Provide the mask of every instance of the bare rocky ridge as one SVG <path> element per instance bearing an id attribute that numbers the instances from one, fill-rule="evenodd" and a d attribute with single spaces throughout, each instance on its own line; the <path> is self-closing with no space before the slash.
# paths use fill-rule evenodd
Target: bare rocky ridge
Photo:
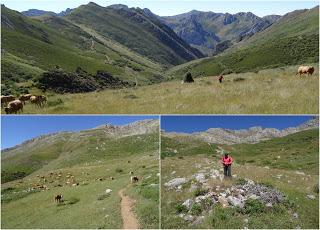
<path id="1" fill-rule="evenodd" d="M 304 123 L 296 127 L 290 127 L 284 130 L 280 130 L 273 128 L 263 128 L 258 126 L 249 128 L 249 129 L 234 130 L 218 128 L 211 128 L 203 132 L 196 132 L 191 134 L 181 133 L 165 133 L 165 135 L 173 137 L 178 136 L 189 136 L 193 138 L 199 139 L 210 143 L 225 144 L 255 143 L 277 137 L 283 137 L 295 133 L 306 130 L 312 129 L 319 128 L 319 118 L 315 117 Z"/>
<path id="2" fill-rule="evenodd" d="M 158 132 L 159 128 L 159 124 L 158 120 L 149 119 L 131 123 L 126 125 L 120 126 L 109 124 L 102 125 L 92 129 L 75 132 L 61 132 L 43 135 L 33 138 L 13 147 L 2 150 L 2 157 L 5 158 L 8 154 L 5 153 L 10 152 L 10 158 L 15 152 L 18 153 L 22 149 L 31 148 L 35 146 L 39 146 L 46 145 L 53 143 L 59 140 L 62 141 L 77 142 L 94 135 L 99 135 L 103 134 L 114 138 L 119 138 L 127 136 L 140 135 Z"/>

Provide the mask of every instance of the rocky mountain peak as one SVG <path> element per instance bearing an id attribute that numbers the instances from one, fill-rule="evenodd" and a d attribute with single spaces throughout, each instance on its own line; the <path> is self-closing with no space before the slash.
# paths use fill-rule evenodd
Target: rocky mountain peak
<path id="1" fill-rule="evenodd" d="M 191 134 L 181 133 L 166 133 L 166 135 L 171 136 L 189 136 L 193 138 L 205 141 L 210 143 L 223 144 L 229 144 L 252 143 L 257 143 L 261 141 L 271 139 L 277 137 L 282 137 L 291 134 L 306 130 L 319 128 L 319 117 L 315 117 L 296 127 L 292 127 L 282 130 L 274 128 L 263 128 L 260 126 L 256 126 L 245 129 L 235 130 L 219 128 L 211 128 L 203 132 L 196 132 Z"/>

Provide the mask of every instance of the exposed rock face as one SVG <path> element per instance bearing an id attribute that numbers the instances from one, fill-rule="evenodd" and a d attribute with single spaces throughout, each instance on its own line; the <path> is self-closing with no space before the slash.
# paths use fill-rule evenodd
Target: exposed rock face
<path id="1" fill-rule="evenodd" d="M 122 137 L 125 136 L 138 135 L 150 133 L 158 132 L 159 128 L 159 124 L 158 120 L 153 120 L 149 119 L 151 120 L 146 120 L 134 122 L 127 125 L 122 126 L 118 126 L 110 124 L 108 124 L 101 126 L 96 127 L 95 129 L 100 129 L 104 131 L 105 133 L 113 135 L 117 135 Z"/>
<path id="2" fill-rule="evenodd" d="M 280 130 L 273 128 L 252 127 L 248 129 L 234 130 L 218 128 L 211 128 L 206 131 L 202 132 L 198 132 L 190 134 L 180 133 L 166 133 L 166 135 L 174 137 L 175 136 L 190 136 L 194 138 L 202 140 L 210 143 L 227 144 L 252 143 L 257 143 L 261 141 L 266 140 L 277 137 L 281 137 L 298 132 L 306 130 L 319 128 L 319 119 L 320 118 L 316 117 L 296 127 L 292 127 L 282 130 Z"/>
<path id="3" fill-rule="evenodd" d="M 177 34 L 191 45 L 199 49 L 208 55 L 216 54 L 231 46 L 234 42 L 238 42 L 259 32 L 265 29 L 281 17 L 277 15 L 272 15 L 261 18 L 250 12 L 241 12 L 236 14 L 207 12 L 203 12 L 194 10 L 187 13 L 166 17 L 161 17 L 161 20 L 173 29 Z"/>

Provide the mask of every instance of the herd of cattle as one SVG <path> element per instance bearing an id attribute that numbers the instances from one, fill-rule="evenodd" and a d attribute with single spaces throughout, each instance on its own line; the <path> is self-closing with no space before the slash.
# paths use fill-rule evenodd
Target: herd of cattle
<path id="1" fill-rule="evenodd" d="M 64 177 L 62 172 L 61 171 L 59 172 L 51 172 L 47 175 L 45 176 L 35 175 L 38 179 L 38 181 L 33 183 L 32 187 L 27 190 L 28 191 L 43 191 L 50 190 L 50 187 L 60 187 L 67 186 L 76 187 L 80 185 L 80 183 L 76 180 L 75 176 L 70 173 L 67 173 Z M 130 179 L 131 183 L 134 183 L 139 182 L 140 178 L 138 176 L 134 176 L 134 175 L 133 171 L 130 171 L 130 175 L 131 175 Z M 60 194 L 56 194 L 54 197 L 54 201 L 59 203 L 64 201 L 63 200 L 63 196 L 60 192 Z M 103 181 L 107 178 L 95 178 L 94 181 Z M 64 181 L 63 177 L 64 178 L 68 179 L 64 182 L 66 183 L 61 183 L 61 180 Z M 82 172 L 82 174 L 89 175 L 89 173 Z M 111 180 L 115 180 L 115 178 L 111 176 L 110 178 Z M 89 181 L 83 181 L 82 184 L 85 184 Z M 23 183 L 23 180 L 20 180 L 19 183 Z"/>
<path id="2" fill-rule="evenodd" d="M 17 98 L 16 98 L 12 95 L 5 96 L 1 96 L 1 107 L 7 106 L 4 109 L 6 113 L 6 114 L 10 114 L 14 113 L 23 112 L 23 107 L 27 101 L 29 101 L 36 106 L 41 107 L 45 104 L 47 100 L 46 96 L 42 95 L 38 95 L 24 94 L 26 95 L 21 95 Z"/>

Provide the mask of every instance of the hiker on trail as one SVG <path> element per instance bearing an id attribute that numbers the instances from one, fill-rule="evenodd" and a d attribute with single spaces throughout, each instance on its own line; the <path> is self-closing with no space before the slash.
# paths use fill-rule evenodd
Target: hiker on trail
<path id="1" fill-rule="evenodd" d="M 231 176 L 231 165 L 233 161 L 232 157 L 227 154 L 229 153 L 225 153 L 223 157 L 222 155 L 222 163 L 224 167 L 224 176 L 232 177 Z"/>
<path id="2" fill-rule="evenodd" d="M 219 77 L 219 81 L 221 84 L 224 78 L 223 75 L 220 75 Z"/>

